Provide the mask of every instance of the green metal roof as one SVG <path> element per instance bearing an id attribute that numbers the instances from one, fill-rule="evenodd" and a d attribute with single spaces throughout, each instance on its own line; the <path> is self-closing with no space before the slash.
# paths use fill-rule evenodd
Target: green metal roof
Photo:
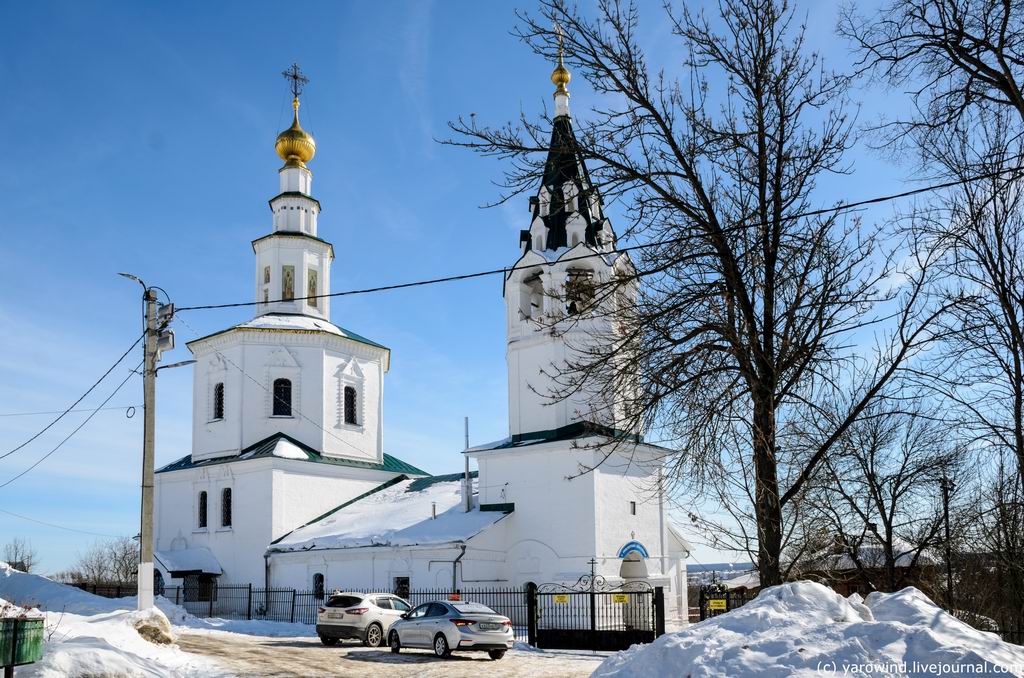
<path id="1" fill-rule="evenodd" d="M 279 440 L 284 439 L 297 446 L 306 453 L 308 462 L 405 474 L 416 476 L 430 476 L 427 472 L 388 454 L 384 454 L 382 463 L 371 462 L 352 459 L 327 457 L 311 447 L 292 437 L 279 432 L 253 444 L 243 450 L 237 455 L 193 462 L 191 454 L 158 469 L 157 473 L 169 472 L 253 459 L 273 457 L 273 451 Z"/>

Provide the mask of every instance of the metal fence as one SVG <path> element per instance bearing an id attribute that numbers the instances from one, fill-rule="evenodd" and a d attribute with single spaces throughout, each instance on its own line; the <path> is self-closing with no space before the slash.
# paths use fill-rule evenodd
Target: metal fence
<path id="1" fill-rule="evenodd" d="M 476 602 L 482 604 L 507 617 L 512 621 L 516 640 L 526 642 L 528 638 L 529 609 L 526 590 L 518 587 L 507 587 L 505 588 L 471 589 L 460 589 L 454 593 L 449 589 L 412 589 L 403 597 L 414 606 L 437 600 Z M 362 593 L 380 593 L 380 590 L 345 590 Z"/>
<path id="2" fill-rule="evenodd" d="M 753 600 L 757 596 L 757 592 L 747 591 L 735 591 L 719 590 L 709 587 L 702 587 L 699 593 L 699 618 L 701 622 L 710 617 L 716 616 L 737 608 Z"/>
<path id="3" fill-rule="evenodd" d="M 254 587 L 250 585 L 214 585 L 206 587 L 188 586 L 166 586 L 162 594 L 167 600 L 182 607 L 193 616 L 206 618 L 253 619 L 310 624 L 315 624 L 318 608 L 324 604 L 324 593 L 336 590 L 326 586 L 323 591 Z M 453 594 L 449 589 L 412 589 L 404 597 L 414 606 L 436 600 L 457 600 L 481 603 L 512 620 L 516 640 L 528 640 L 528 604 L 525 589 L 509 587 L 485 589 L 462 589 Z M 79 583 L 74 585 L 88 592 L 105 597 L 114 598 L 137 595 L 135 584 L 116 585 Z M 393 593 L 379 589 L 345 589 L 343 590 L 360 593 Z"/>

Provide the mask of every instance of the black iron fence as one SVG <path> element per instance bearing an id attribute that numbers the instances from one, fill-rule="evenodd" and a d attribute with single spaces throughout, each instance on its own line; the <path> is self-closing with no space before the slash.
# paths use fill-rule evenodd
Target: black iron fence
<path id="1" fill-rule="evenodd" d="M 169 601 L 182 607 L 193 616 L 207 618 L 242 619 L 254 619 L 308 624 L 315 624 L 318 610 L 325 600 L 324 592 L 336 590 L 326 586 L 323 591 L 254 587 L 250 585 L 214 585 L 207 586 L 165 586 L 162 595 Z M 453 594 L 449 589 L 416 589 L 401 592 L 413 606 L 436 600 L 457 600 L 478 602 L 512 619 L 516 640 L 528 640 L 528 604 L 526 591 L 519 587 L 482 589 L 462 589 Z M 135 584 L 116 585 L 79 583 L 74 585 L 88 592 L 105 597 L 114 598 L 137 595 Z M 382 593 L 380 589 L 356 589 L 346 588 L 343 590 L 360 593 Z"/>
<path id="2" fill-rule="evenodd" d="M 699 594 L 699 618 L 701 622 L 710 617 L 716 616 L 737 608 L 751 601 L 757 596 L 757 592 L 745 591 L 735 591 L 721 590 L 714 586 L 701 587 Z"/>
<path id="3" fill-rule="evenodd" d="M 599 576 L 589 578 L 585 576 L 576 585 L 548 584 L 529 588 L 527 597 L 534 610 L 535 625 L 530 630 L 530 643 L 544 649 L 622 650 L 638 643 L 650 643 L 665 632 L 664 590 L 660 587 L 654 587 L 642 582 L 631 582 L 613 586 Z"/>
<path id="4" fill-rule="evenodd" d="M 606 588 L 602 590 L 581 590 L 558 586 L 550 590 L 531 586 L 526 588 L 511 587 L 478 589 L 414 589 L 400 592 L 414 606 L 436 600 L 475 602 L 482 604 L 511 619 L 516 640 L 550 648 L 623 649 L 634 643 L 652 641 L 664 632 L 664 597 L 661 588 Z M 161 593 L 167 600 L 182 607 L 193 616 L 205 618 L 252 619 L 309 624 L 315 624 L 318 610 L 325 603 L 325 594 L 337 589 L 309 590 L 255 587 L 250 585 L 219 585 L 214 582 L 208 585 L 166 586 Z M 80 584 L 74 585 L 93 594 L 111 598 L 137 595 L 134 584 Z M 381 593 L 385 591 L 347 588 L 343 590 L 359 593 Z"/>

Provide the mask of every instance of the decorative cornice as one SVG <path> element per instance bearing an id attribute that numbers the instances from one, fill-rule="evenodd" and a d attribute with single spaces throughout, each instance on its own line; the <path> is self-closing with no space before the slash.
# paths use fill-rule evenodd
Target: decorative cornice
<path id="1" fill-rule="evenodd" d="M 275 196 L 268 201 L 268 205 L 273 209 L 273 203 L 279 199 L 288 197 L 297 198 L 301 198 L 309 200 L 315 203 L 319 212 L 322 211 L 321 206 L 318 200 L 307 194 L 297 191 L 286 191 Z"/>
<path id="2" fill-rule="evenodd" d="M 370 344 L 322 330 L 236 327 L 236 326 L 187 342 L 186 345 L 193 354 L 198 357 L 207 353 L 237 346 L 251 345 L 270 346 L 279 346 L 283 343 L 282 339 L 287 336 L 287 345 L 304 346 L 338 350 L 347 354 L 372 360 L 383 358 L 385 372 L 389 371 L 390 349 Z"/>
<path id="3" fill-rule="evenodd" d="M 290 238 L 297 238 L 309 240 L 326 246 L 330 258 L 334 259 L 333 245 L 329 242 L 320 238 L 298 231 L 276 231 L 256 239 L 252 241 L 253 252 L 257 253 L 257 244 L 272 238 L 277 238 L 281 237 Z"/>

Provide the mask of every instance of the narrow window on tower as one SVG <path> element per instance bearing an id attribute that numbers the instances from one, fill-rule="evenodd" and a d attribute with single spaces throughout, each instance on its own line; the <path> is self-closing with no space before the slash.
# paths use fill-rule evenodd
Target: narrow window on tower
<path id="1" fill-rule="evenodd" d="M 207 491 L 201 491 L 198 496 L 198 519 L 197 523 L 199 528 L 202 529 L 207 527 Z"/>
<path id="2" fill-rule="evenodd" d="M 213 420 L 220 420 L 224 418 L 224 385 L 222 382 L 215 384 L 213 392 Z"/>
<path id="3" fill-rule="evenodd" d="M 631 501 L 629 502 L 630 508 L 630 514 L 632 515 L 636 515 L 636 503 L 635 501 Z"/>
<path id="4" fill-rule="evenodd" d="M 273 381 L 273 405 L 272 412 L 273 416 L 292 416 L 292 385 L 290 380 L 282 378 Z"/>
<path id="5" fill-rule="evenodd" d="M 318 305 L 317 295 L 318 279 L 318 272 L 314 269 L 309 269 L 307 279 L 307 302 L 310 307 L 316 308 Z"/>
<path id="6" fill-rule="evenodd" d="M 282 300 L 289 301 L 293 300 L 295 295 L 294 278 L 294 266 L 282 266 L 282 292 L 281 296 Z"/>
<path id="7" fill-rule="evenodd" d="M 232 524 L 232 492 L 231 488 L 225 488 L 222 490 L 221 505 L 221 527 L 230 527 Z"/>
<path id="8" fill-rule="evenodd" d="M 357 425 L 357 392 L 355 388 L 351 386 L 345 386 L 344 391 L 344 420 L 346 424 L 353 425 Z"/>

